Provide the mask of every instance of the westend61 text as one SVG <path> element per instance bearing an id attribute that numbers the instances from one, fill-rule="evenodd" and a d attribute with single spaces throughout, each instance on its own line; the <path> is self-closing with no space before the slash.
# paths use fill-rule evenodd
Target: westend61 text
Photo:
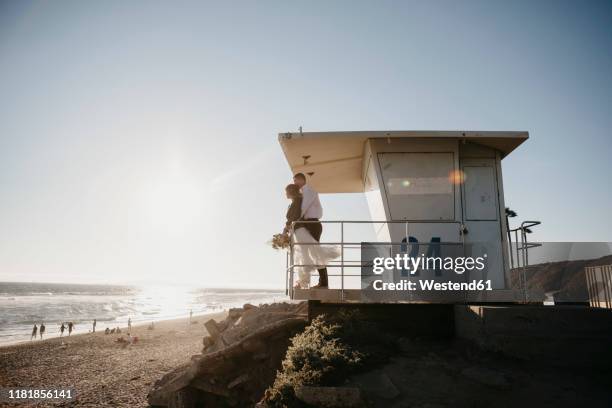
<path id="1" fill-rule="evenodd" d="M 381 280 L 375 280 L 373 283 L 374 290 L 378 291 L 387 290 L 410 291 L 414 290 L 445 291 L 475 291 L 492 290 L 491 280 L 474 280 L 470 282 L 454 282 L 450 281 L 444 282 L 437 282 L 433 280 L 418 280 L 418 288 L 416 282 L 406 280 L 402 280 L 399 282 L 384 282 Z"/>

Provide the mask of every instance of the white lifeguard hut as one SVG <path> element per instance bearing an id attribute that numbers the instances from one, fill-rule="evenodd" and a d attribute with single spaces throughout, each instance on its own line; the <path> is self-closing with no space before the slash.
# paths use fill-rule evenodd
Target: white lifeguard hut
<path id="1" fill-rule="evenodd" d="M 279 141 L 292 172 L 306 174 L 310 185 L 321 194 L 365 193 L 372 218 L 368 222 L 374 226 L 376 241 L 413 244 L 461 244 L 471 257 L 485 254 L 488 258 L 486 271 L 481 272 L 491 283 L 497 293 L 510 293 L 510 259 L 512 248 L 508 246 L 508 228 L 505 210 L 501 160 L 528 139 L 528 132 L 494 131 L 385 131 L 303 132 L 279 133 Z M 347 243 L 343 232 L 339 242 L 333 242 L 343 246 L 343 257 L 337 265 L 341 270 L 341 285 L 327 290 L 293 290 L 292 285 L 292 264 L 288 262 L 288 293 L 295 299 L 312 299 L 357 300 L 357 288 L 349 289 L 345 283 L 345 268 L 349 266 L 344 249 Z M 514 301 L 514 295 L 508 294 L 498 301 Z M 356 221 L 333 221 L 342 224 Z M 324 232 L 330 229 L 324 223 Z"/>

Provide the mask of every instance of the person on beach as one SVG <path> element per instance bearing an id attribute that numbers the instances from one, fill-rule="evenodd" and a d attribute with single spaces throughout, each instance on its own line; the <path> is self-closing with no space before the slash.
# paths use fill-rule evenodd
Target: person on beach
<path id="1" fill-rule="evenodd" d="M 293 240 L 297 245 L 295 246 L 294 259 L 295 264 L 300 265 L 296 270 L 298 274 L 298 279 L 295 286 L 299 288 L 305 289 L 309 288 L 310 282 L 310 273 L 317 269 L 319 273 L 319 283 L 313 288 L 328 288 L 326 264 L 341 255 L 339 251 L 336 247 L 322 246 L 318 244 L 322 229 L 320 222 L 312 223 L 302 223 L 298 221 L 304 220 L 303 203 L 304 198 L 300 190 L 300 186 L 296 183 L 287 185 L 285 190 L 287 198 L 292 201 L 286 214 L 286 222 L 284 230 L 285 234 L 289 233 L 293 223 Z M 321 211 L 311 213 L 306 212 L 308 220 L 315 220 L 315 216 L 321 214 Z M 312 198 L 309 199 L 318 202 L 318 197 Z M 314 229 L 308 225 L 319 226 Z M 295 179 L 299 179 L 300 172 Z M 318 206 L 320 210 L 320 204 Z"/>
<path id="2" fill-rule="evenodd" d="M 131 317 L 129 317 L 128 320 L 128 332 L 131 332 L 132 324 Z"/>
<path id="3" fill-rule="evenodd" d="M 60 337 L 62 337 L 64 333 L 65 330 L 65 326 L 63 322 L 62 323 L 60 329 L 61 335 L 60 333 Z"/>
<path id="4" fill-rule="evenodd" d="M 41 321 L 41 325 L 39 331 L 41 341 L 42 340 L 44 332 L 45 332 L 46 328 L 43 321 L 42 323 Z"/>
<path id="5" fill-rule="evenodd" d="M 105 335 L 107 335 L 111 333 L 111 330 L 107 327 L 105 330 Z"/>
<path id="6" fill-rule="evenodd" d="M 38 328 L 36 324 L 34 324 L 34 326 L 32 330 L 31 339 L 31 341 L 37 337 Z"/>
<path id="7" fill-rule="evenodd" d="M 307 184 L 306 177 L 303 173 L 298 173 L 293 176 L 293 181 L 300 189 L 300 193 L 302 194 L 301 209 L 301 215 L 300 219 L 312 222 L 304 223 L 303 225 L 317 243 L 318 241 L 319 243 L 322 232 L 322 225 L 319 220 L 322 218 L 323 210 L 319 198 L 318 192 L 313 189 Z M 314 288 L 328 288 L 328 276 L 325 264 L 321 264 L 322 268 L 317 269 L 319 276 L 318 284 Z"/>
<path id="8" fill-rule="evenodd" d="M 194 310 L 190 309 L 189 318 L 189 324 L 191 324 L 192 323 L 193 311 Z"/>
<path id="9" fill-rule="evenodd" d="M 69 322 L 68 323 L 68 336 L 70 336 L 73 330 L 74 325 L 72 321 L 71 321 Z"/>
<path id="10" fill-rule="evenodd" d="M 93 321 L 93 333 L 95 333 L 96 329 L 96 325 L 97 323 L 95 318 Z"/>

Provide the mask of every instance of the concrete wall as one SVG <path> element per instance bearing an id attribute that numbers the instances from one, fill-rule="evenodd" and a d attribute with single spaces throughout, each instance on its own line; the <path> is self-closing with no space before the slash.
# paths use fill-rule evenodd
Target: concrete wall
<path id="1" fill-rule="evenodd" d="M 502 353 L 519 359 L 543 361 L 557 366 L 612 367 L 612 311 L 608 310 L 575 306 L 480 306 L 454 305 L 454 314 L 455 334 L 457 338 L 472 341 L 485 349 Z"/>
<path id="2" fill-rule="evenodd" d="M 450 338 L 454 336 L 454 322 L 453 305 L 441 304 L 416 304 L 346 303 L 325 303 L 317 301 L 309 301 L 308 316 L 310 320 L 322 314 L 333 314 L 341 310 L 359 311 L 365 319 L 375 321 L 390 331 L 397 331 L 407 335 L 415 334 L 421 336 L 430 336 Z"/>
<path id="3" fill-rule="evenodd" d="M 560 367 L 612 368 L 612 310 L 573 306 L 532 306 L 528 305 L 486 306 L 439 304 L 326 303 L 318 301 L 309 301 L 308 315 L 310 319 L 322 314 L 333 314 L 341 310 L 359 310 L 363 317 L 377 322 L 390 331 L 402 336 L 435 337 L 470 341 L 482 348 L 521 360 L 533 360 Z"/>

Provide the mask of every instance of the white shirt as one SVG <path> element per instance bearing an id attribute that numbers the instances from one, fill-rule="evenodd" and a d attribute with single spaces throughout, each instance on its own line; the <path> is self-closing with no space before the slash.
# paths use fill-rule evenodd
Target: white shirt
<path id="1" fill-rule="evenodd" d="M 302 217 L 305 219 L 322 219 L 323 212 L 318 193 L 314 190 L 307 184 L 301 188 L 303 198 L 301 207 L 302 213 Z"/>

